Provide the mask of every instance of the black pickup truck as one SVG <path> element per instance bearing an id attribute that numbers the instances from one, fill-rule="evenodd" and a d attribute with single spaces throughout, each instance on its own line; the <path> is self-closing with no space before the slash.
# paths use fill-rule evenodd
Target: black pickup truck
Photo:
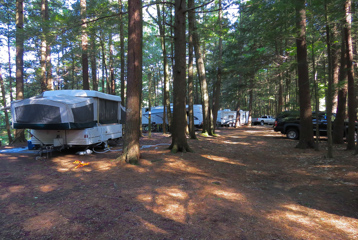
<path id="1" fill-rule="evenodd" d="M 301 125 L 300 127 L 299 111 L 286 111 L 279 114 L 276 119 L 273 127 L 274 131 L 279 132 L 286 135 L 290 139 L 299 139 Z M 318 118 L 316 118 L 316 112 L 312 112 L 313 133 L 316 134 L 316 130 L 317 122 L 318 120 L 318 124 L 319 132 L 320 136 L 327 136 L 327 116 L 325 112 L 318 112 Z M 348 128 L 348 122 L 345 122 L 345 131 L 344 135 L 346 135 Z M 332 120 L 334 121 L 335 116 L 333 113 Z M 333 123 L 332 126 L 333 128 Z"/>

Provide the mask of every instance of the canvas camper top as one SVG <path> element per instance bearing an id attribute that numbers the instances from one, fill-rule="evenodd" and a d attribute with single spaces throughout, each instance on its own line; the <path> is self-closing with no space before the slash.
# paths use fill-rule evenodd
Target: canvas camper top
<path id="1" fill-rule="evenodd" d="M 124 109 L 121 105 L 121 97 L 90 90 L 57 90 L 53 91 L 46 91 L 39 95 L 26 99 L 11 102 L 11 110 L 13 122 L 13 128 L 18 129 L 37 129 L 58 130 L 91 128 L 100 124 L 111 124 L 124 123 L 125 115 Z"/>
<path id="2" fill-rule="evenodd" d="M 55 90 L 53 91 L 46 91 L 42 93 L 43 98 L 44 97 L 59 96 L 63 96 L 84 97 L 88 97 L 104 99 L 108 100 L 121 102 L 121 97 L 119 96 L 107 94 L 101 92 L 90 90 Z"/>

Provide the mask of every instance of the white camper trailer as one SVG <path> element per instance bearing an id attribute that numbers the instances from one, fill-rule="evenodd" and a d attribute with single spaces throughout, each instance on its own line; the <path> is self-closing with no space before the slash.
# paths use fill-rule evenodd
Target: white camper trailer
<path id="1" fill-rule="evenodd" d="M 164 107 L 162 106 L 157 106 L 155 107 L 151 107 L 151 109 L 149 112 L 149 108 L 142 108 L 142 124 L 144 127 L 148 126 L 149 122 L 149 116 L 150 114 L 152 124 L 163 124 L 163 115 Z M 194 122 L 194 126 L 199 127 L 201 127 L 203 123 L 203 118 L 202 105 L 200 104 L 194 104 L 193 107 Z M 171 103 L 171 112 L 173 112 L 173 106 Z M 188 115 L 188 105 L 186 105 L 186 110 Z M 168 125 L 168 121 L 166 117 L 166 122 Z M 188 124 L 189 122 L 189 117 L 188 119 Z"/>
<path id="2" fill-rule="evenodd" d="M 154 107 L 151 107 L 150 111 L 149 108 L 143 108 L 142 111 L 142 125 L 147 126 L 149 123 L 149 117 L 150 115 L 152 125 L 153 124 L 163 124 L 163 112 L 164 107 L 162 106 L 158 106 Z M 168 121 L 166 118 L 166 123 L 168 123 Z"/>
<path id="3" fill-rule="evenodd" d="M 200 104 L 194 104 L 193 107 L 194 124 L 195 127 L 202 127 L 203 123 L 203 114 L 202 105 Z M 188 110 L 188 105 L 187 108 Z"/>
<path id="4" fill-rule="evenodd" d="M 217 120 L 217 124 L 220 126 L 235 126 L 236 122 L 237 115 L 237 111 L 231 111 L 230 109 L 226 109 L 224 110 L 220 110 L 218 111 Z M 239 113 L 240 113 L 240 117 L 239 122 L 240 120 L 240 125 L 243 125 L 248 124 L 248 120 L 249 112 L 247 111 L 240 110 Z"/>
<path id="5" fill-rule="evenodd" d="M 31 143 L 36 147 L 48 147 L 55 148 L 59 150 L 66 148 L 77 147 L 88 147 L 102 144 L 112 139 L 117 139 L 122 137 L 122 125 L 125 119 L 124 115 L 125 113 L 124 109 L 121 105 L 121 98 L 117 96 L 106 94 L 100 92 L 87 90 L 57 90 L 55 91 L 47 91 L 38 96 L 27 99 L 15 101 L 11 103 L 12 123 L 12 127 L 16 129 L 31 129 Z"/>
<path id="6" fill-rule="evenodd" d="M 236 122 L 236 117 L 237 113 L 236 111 L 232 111 L 229 109 L 223 109 L 225 110 L 220 110 L 218 111 L 217 120 L 218 125 L 223 126 L 234 126 Z"/>

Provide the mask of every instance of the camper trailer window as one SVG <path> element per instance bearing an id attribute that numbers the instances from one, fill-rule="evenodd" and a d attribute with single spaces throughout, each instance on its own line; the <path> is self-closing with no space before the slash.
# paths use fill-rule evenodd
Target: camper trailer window
<path id="1" fill-rule="evenodd" d="M 82 123 L 93 122 L 94 120 L 93 104 L 89 104 L 91 105 L 86 105 L 81 107 L 73 108 L 72 107 L 72 111 L 74 118 L 74 122 L 78 123 Z"/>
<path id="2" fill-rule="evenodd" d="M 104 124 L 109 123 L 117 123 L 118 121 L 118 102 L 108 100 L 100 99 L 99 115 L 99 119 L 100 123 Z"/>
<path id="3" fill-rule="evenodd" d="M 61 123 L 60 108 L 58 107 L 40 104 L 30 104 L 32 105 L 28 105 L 20 106 L 15 108 L 16 119 L 17 123 L 36 124 L 52 124 Z"/>

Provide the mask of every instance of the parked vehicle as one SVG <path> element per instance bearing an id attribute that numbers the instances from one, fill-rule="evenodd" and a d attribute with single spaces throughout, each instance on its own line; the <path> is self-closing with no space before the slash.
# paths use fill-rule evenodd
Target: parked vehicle
<path id="1" fill-rule="evenodd" d="M 300 122 L 300 117 L 298 111 L 286 111 L 278 115 L 275 121 L 274 128 L 273 126 L 274 131 L 279 132 L 286 135 L 290 139 L 299 139 L 301 127 Z M 318 129 L 320 136 L 327 136 L 327 116 L 325 112 L 318 112 L 318 118 L 315 116 L 317 115 L 314 111 L 312 114 L 312 122 L 313 132 L 316 136 L 317 126 L 318 123 Z M 348 133 L 348 122 L 345 122 L 344 135 L 345 137 Z M 335 115 L 334 113 L 332 116 L 332 123 L 334 123 Z M 332 124 L 332 128 L 335 126 Z M 356 130 L 357 132 L 357 125 Z"/>
<path id="2" fill-rule="evenodd" d="M 267 115 L 263 115 L 265 116 L 262 116 L 258 118 L 252 118 L 252 125 L 257 125 L 259 124 L 263 126 L 264 124 L 273 125 L 275 121 L 275 118 L 273 116 Z"/>
<path id="3" fill-rule="evenodd" d="M 231 126 L 235 126 L 237 113 L 236 111 L 232 111 L 229 109 L 225 109 L 223 110 L 219 110 L 217 116 L 217 125 L 222 126 L 227 126 L 227 127 Z"/>
<path id="4" fill-rule="evenodd" d="M 11 102 L 12 126 L 15 129 L 30 129 L 32 145 L 36 148 L 56 149 L 61 150 L 65 148 L 80 147 L 86 148 L 97 145 L 106 144 L 108 140 L 114 140 L 122 137 L 122 125 L 125 119 L 124 115 L 125 111 L 121 104 L 121 98 L 117 96 L 106 94 L 100 92 L 87 90 L 58 90 L 54 91 L 46 91 L 40 95 L 26 99 Z"/>
<path id="5" fill-rule="evenodd" d="M 143 108 L 142 111 L 142 123 L 143 127 L 147 127 L 149 122 L 149 116 L 150 114 L 152 126 L 154 124 L 159 125 L 163 124 L 163 115 L 164 107 L 162 106 L 154 106 L 156 107 L 151 107 L 151 109 L 147 108 Z M 195 104 L 193 105 L 194 125 L 196 127 L 201 127 L 203 123 L 203 116 L 202 105 L 200 104 Z M 186 110 L 188 115 L 188 105 L 186 105 Z M 173 107 L 171 103 L 171 112 L 173 112 Z M 166 122 L 168 125 L 168 121 L 166 117 Z"/>
<path id="6" fill-rule="evenodd" d="M 236 122 L 237 115 L 237 111 L 231 111 L 230 109 L 226 109 L 224 110 L 219 110 L 218 112 L 217 119 L 216 121 L 218 126 L 227 126 L 227 127 L 231 126 L 235 126 Z M 239 111 L 240 115 L 240 124 L 243 125 L 248 123 L 249 115 L 249 113 L 250 112 L 241 110 Z"/>

